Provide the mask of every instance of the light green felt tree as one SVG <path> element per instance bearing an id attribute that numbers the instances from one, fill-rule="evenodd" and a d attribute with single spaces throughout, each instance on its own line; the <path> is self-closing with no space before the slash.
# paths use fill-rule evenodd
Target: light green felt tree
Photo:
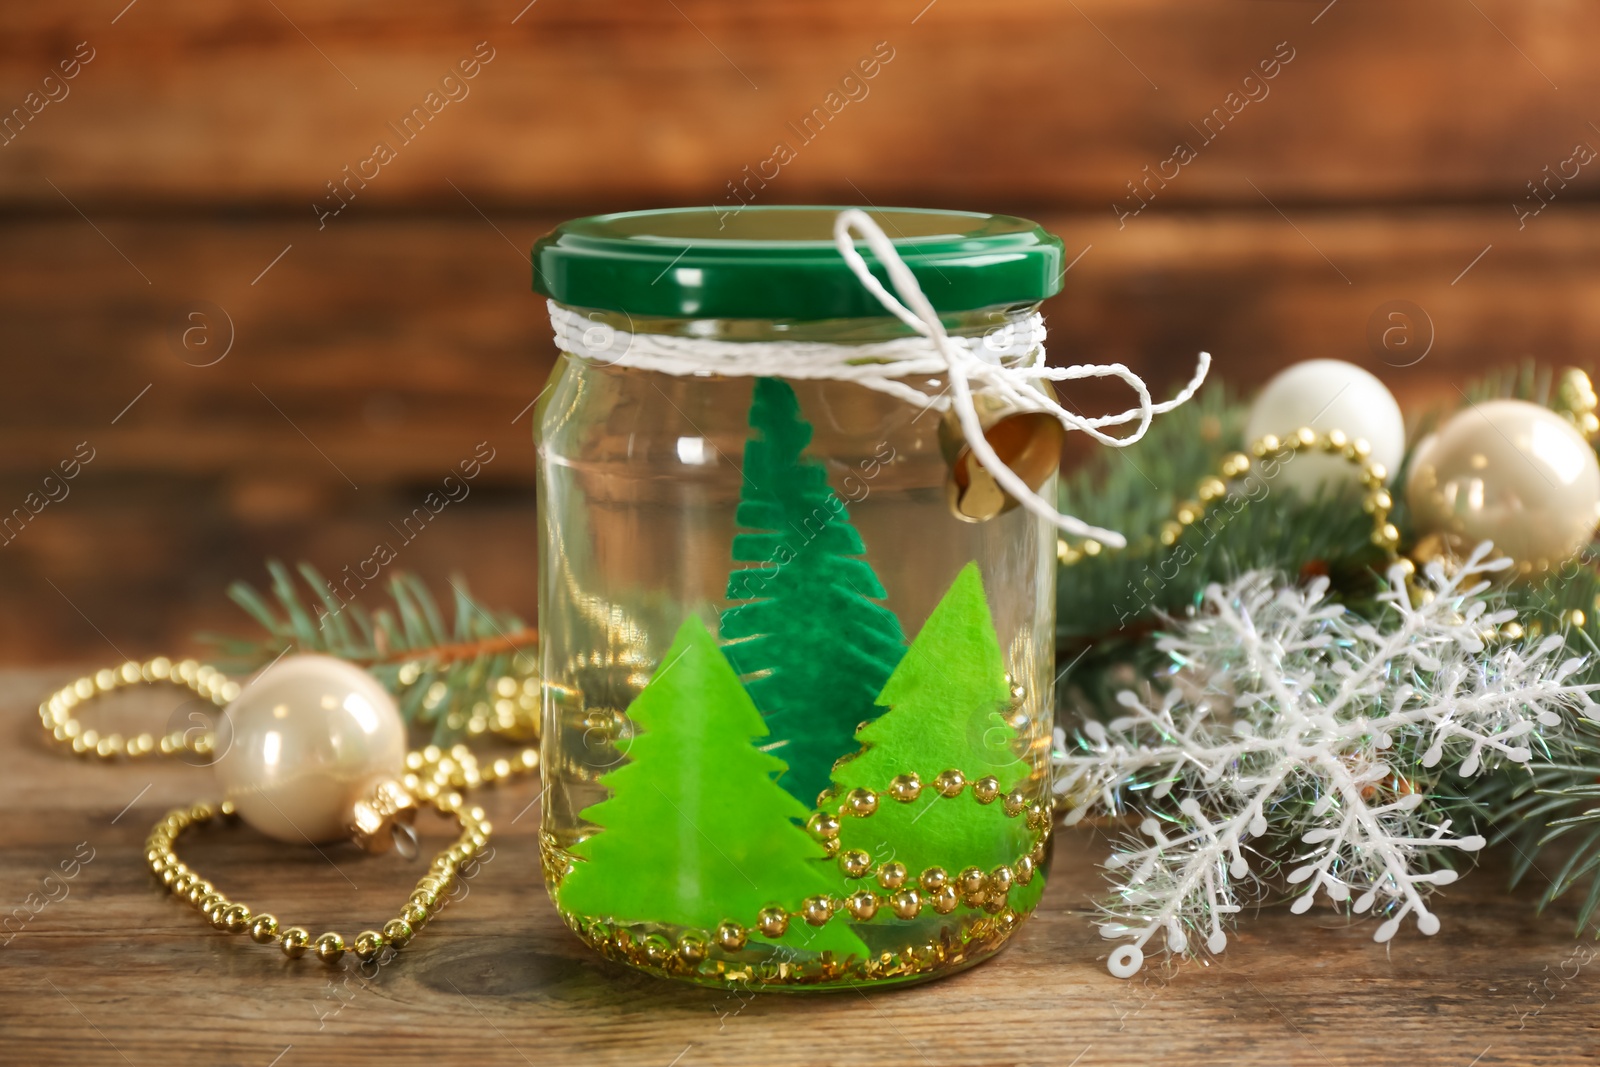
<path id="1" fill-rule="evenodd" d="M 805 897 L 836 889 L 836 878 L 821 846 L 792 820 L 805 819 L 809 810 L 773 781 L 785 764 L 751 744 L 768 733 L 762 719 L 715 640 L 698 618 L 688 617 L 651 680 L 626 711 L 641 730 L 626 748 L 627 761 L 598 780 L 612 795 L 580 813 L 602 829 L 571 848 L 578 860 L 557 889 L 560 905 L 581 915 L 625 922 L 660 922 L 710 931 L 726 919 L 752 928 L 761 909 L 776 903 L 794 912 Z M 839 960 L 867 951 L 840 917 L 817 929 L 795 919 L 780 943 L 814 952 L 832 950 Z"/>
<path id="2" fill-rule="evenodd" d="M 951 875 L 973 865 L 987 872 L 1000 865 L 1011 864 L 1030 850 L 1034 838 L 1023 817 L 1007 817 L 1000 798 L 984 806 L 974 798 L 970 786 L 956 797 L 943 797 L 931 783 L 945 769 L 959 769 L 969 783 L 988 776 L 998 779 L 1001 798 L 1028 777 L 1029 767 L 1015 752 L 1016 733 L 1002 715 L 1010 700 L 1005 667 L 976 563 L 966 565 L 935 608 L 877 699 L 890 709 L 855 734 L 863 750 L 839 763 L 832 778 L 841 797 L 857 787 L 871 790 L 880 797 L 875 815 L 841 818 L 840 847 L 867 851 L 875 866 L 891 858 L 905 864 L 913 876 L 930 867 L 942 867 Z M 924 785 L 917 799 L 908 803 L 892 799 L 887 788 L 897 775 L 915 773 Z M 1013 906 L 1027 907 L 1037 900 L 1044 880 L 1036 876 L 1028 886 L 1014 885 L 1009 898 Z"/>
<path id="3" fill-rule="evenodd" d="M 858 725 L 879 713 L 874 700 L 906 649 L 897 616 L 877 602 L 887 595 L 870 565 L 861 558 L 866 549 L 841 500 L 829 486 L 824 465 L 802 455 L 812 436 L 812 426 L 801 418 L 793 389 L 780 379 L 760 378 L 755 381 L 749 424 L 755 432 L 745 446 L 742 489 L 732 559 L 757 565 L 731 572 L 726 595 L 737 603 L 722 614 L 721 629 L 727 655 L 765 718 L 789 771 L 779 782 L 809 807 L 827 786 L 833 762 L 854 748 L 852 736 Z"/>

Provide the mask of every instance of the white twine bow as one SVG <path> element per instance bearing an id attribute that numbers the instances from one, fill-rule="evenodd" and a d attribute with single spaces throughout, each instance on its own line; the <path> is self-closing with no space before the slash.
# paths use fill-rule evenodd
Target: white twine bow
<path id="1" fill-rule="evenodd" d="M 600 313 L 587 313 L 548 302 L 557 348 L 596 362 L 681 376 L 714 375 L 849 381 L 935 411 L 955 410 L 965 439 L 982 468 L 1025 509 L 1063 531 L 1121 548 L 1126 538 L 1063 513 L 1033 491 L 1000 458 L 986 438 L 973 399 L 974 391 L 999 399 L 999 414 L 1047 412 L 1069 430 L 1079 430 L 1112 447 L 1124 447 L 1141 439 L 1155 417 L 1189 400 L 1206 377 L 1211 356 L 1201 351 L 1195 375 L 1173 399 L 1154 404 L 1144 380 L 1122 364 L 1045 367 L 1043 319 L 1037 312 L 981 338 L 949 336 L 911 271 L 880 227 L 863 210 L 849 209 L 838 214 L 833 231 L 838 250 L 862 285 L 916 336 L 859 344 L 786 341 L 739 342 L 618 330 Z M 1065 381 L 1105 377 L 1119 378 L 1137 393 L 1138 407 L 1113 415 L 1088 418 L 1069 411 L 1035 387 L 1038 380 Z M 891 293 L 871 272 L 851 238 L 857 232 L 885 267 L 895 292 Z M 909 379 L 946 375 L 950 389 L 930 395 Z M 1129 435 L 1116 438 L 1103 429 L 1138 422 Z"/>
<path id="2" fill-rule="evenodd" d="M 1211 355 L 1200 351 L 1194 376 L 1173 399 L 1155 404 L 1143 379 L 1122 364 L 1043 367 L 1041 345 L 1038 360 L 1023 366 L 1008 366 L 983 359 L 968 347 L 952 341 L 916 279 L 882 229 L 861 209 L 847 209 L 837 216 L 834 227 L 835 244 L 860 283 L 894 316 L 932 343 L 943 358 L 954 409 L 969 447 L 984 470 L 1022 507 L 1064 531 L 1119 548 L 1126 545 L 1124 536 L 1065 514 L 1032 490 L 998 455 L 988 441 L 973 401 L 973 383 L 1002 400 L 1005 411 L 1047 411 L 1069 430 L 1079 430 L 1112 447 L 1125 447 L 1143 438 L 1155 415 L 1168 412 L 1192 397 L 1207 375 Z M 1031 386 L 1037 380 L 1065 381 L 1114 376 L 1129 385 L 1139 397 L 1139 407 L 1114 415 L 1088 419 L 1069 411 Z M 891 293 L 872 273 L 852 240 L 852 231 L 859 234 L 886 270 L 895 292 Z M 1124 425 L 1137 419 L 1137 429 L 1121 438 L 1102 432 L 1102 427 Z"/>

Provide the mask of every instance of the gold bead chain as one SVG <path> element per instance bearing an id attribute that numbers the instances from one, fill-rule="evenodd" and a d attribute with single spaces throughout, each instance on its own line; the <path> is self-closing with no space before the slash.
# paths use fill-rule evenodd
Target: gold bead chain
<path id="1" fill-rule="evenodd" d="M 295 960 L 310 950 L 320 960 L 331 965 L 342 957 L 348 945 L 341 934 L 329 931 L 313 939 L 304 927 L 282 927 L 271 913 L 253 913 L 249 907 L 229 899 L 180 860 L 172 846 L 185 830 L 217 820 L 237 821 L 231 801 L 216 805 L 203 802 L 174 810 L 157 823 L 146 843 L 146 858 L 152 871 L 175 896 L 193 905 L 215 927 L 230 933 L 246 933 L 259 944 L 278 943 L 286 956 Z M 400 949 L 441 909 L 462 865 L 481 854 L 488 843 L 492 828 L 481 807 L 467 807 L 460 793 L 436 794 L 432 805 L 443 814 L 456 816 L 462 831 L 455 843 L 438 854 L 397 917 L 386 923 L 381 931 L 367 930 L 357 934 L 350 946 L 361 961 L 371 960 L 387 946 Z"/>
<path id="2" fill-rule="evenodd" d="M 461 869 L 486 849 L 493 829 L 481 807 L 467 805 L 461 791 L 498 783 L 537 770 L 539 751 L 531 746 L 484 764 L 464 744 L 445 749 L 433 744 L 407 754 L 401 784 L 413 797 L 458 820 L 462 831 L 454 843 L 436 856 L 397 917 L 387 922 L 381 931 L 365 930 L 348 943 L 340 933 L 328 932 L 313 939 L 304 927 L 281 927 L 276 917 L 231 900 L 177 857 L 173 843 L 187 830 L 210 823 L 239 821 L 232 802 L 201 802 L 171 811 L 156 824 L 146 842 L 145 858 L 152 872 L 177 897 L 196 907 L 214 927 L 230 933 L 246 933 L 258 944 L 276 944 L 292 960 L 310 952 L 325 963 L 336 963 L 349 947 L 363 961 L 373 959 L 387 947 L 398 949 L 411 940 L 443 905 Z M 221 709 L 238 696 L 241 687 L 214 668 L 195 661 L 157 657 L 144 663 L 129 662 L 80 677 L 47 697 L 39 707 L 42 725 L 56 743 L 79 755 L 107 760 L 187 753 L 208 757 L 215 751 L 215 733 L 197 726 L 158 738 L 148 732 L 126 737 L 85 728 L 74 712 L 82 703 L 136 685 L 165 683 L 186 688 Z"/>
<path id="3" fill-rule="evenodd" d="M 1024 819 L 1033 836 L 1025 852 L 1014 861 L 986 871 L 974 865 L 955 872 L 933 865 L 917 873 L 892 859 L 876 865 L 866 850 L 841 850 L 841 820 L 869 818 L 881 811 L 880 794 L 858 787 L 841 798 L 826 789 L 805 828 L 856 887 L 846 893 L 810 895 L 794 910 L 774 903 L 760 910 L 752 924 L 729 917 L 712 929 L 686 929 L 673 941 L 647 924 L 618 923 L 559 909 L 566 925 L 602 954 L 658 974 L 705 978 L 708 965 L 717 977 L 771 985 L 792 985 L 851 976 L 868 981 L 908 977 L 950 965 L 1004 938 L 1023 917 L 1007 899 L 1014 885 L 1029 886 L 1043 867 L 1051 825 L 1049 801 L 1031 801 L 1021 787 L 1001 796 L 999 780 L 989 775 L 970 781 L 960 769 L 949 768 L 934 776 L 931 786 L 941 801 L 954 801 L 965 793 L 979 805 L 996 804 L 1008 819 Z M 829 959 L 810 965 L 779 964 L 769 975 L 708 959 L 710 945 L 732 953 L 744 949 L 752 932 L 770 939 L 781 938 L 794 926 L 822 927 L 841 915 L 865 923 L 887 910 L 898 920 L 914 920 L 926 910 L 949 916 L 963 906 L 975 915 L 961 917 L 963 933 L 953 940 L 906 946 L 845 965 Z M 558 887 L 574 864 L 572 853 L 541 832 L 540 860 L 548 883 Z M 925 791 L 919 774 L 899 774 L 884 795 L 902 804 L 912 804 Z"/>
<path id="4" fill-rule="evenodd" d="M 170 755 L 185 752 L 203 756 L 211 754 L 215 738 L 210 731 L 197 728 L 175 731 L 157 739 L 151 732 L 125 738 L 117 732 L 105 735 L 83 726 L 73 713 L 80 704 L 123 688 L 148 684 L 165 683 L 188 689 L 220 708 L 236 698 L 241 688 L 220 672 L 195 660 L 172 661 L 166 657 L 157 657 L 142 664 L 130 661 L 117 668 L 103 669 L 75 680 L 46 698 L 40 705 L 41 722 L 54 740 L 77 754 L 105 759 L 142 758 L 153 754 Z"/>
<path id="5" fill-rule="evenodd" d="M 1372 542 L 1393 558 L 1398 551 L 1399 531 L 1388 519 L 1394 502 L 1386 486 L 1389 471 L 1371 458 L 1371 446 L 1362 438 L 1351 439 L 1339 429 L 1320 434 L 1305 426 L 1284 439 L 1268 433 L 1250 447 L 1250 454 L 1234 452 L 1223 458 L 1218 475 L 1208 475 L 1199 481 L 1194 499 L 1183 501 L 1176 506 L 1173 518 L 1163 523 L 1157 538 L 1164 549 L 1175 545 L 1186 529 L 1198 524 L 1215 504 L 1228 495 L 1228 483 L 1248 475 L 1255 461 L 1277 460 L 1306 451 L 1318 451 L 1343 458 L 1360 469 L 1361 484 L 1365 491 L 1362 508 L 1373 517 Z M 1072 565 L 1087 557 L 1097 556 L 1105 549 L 1098 542 L 1087 541 L 1074 546 L 1063 538 L 1057 542 L 1057 559 L 1063 565 Z"/>

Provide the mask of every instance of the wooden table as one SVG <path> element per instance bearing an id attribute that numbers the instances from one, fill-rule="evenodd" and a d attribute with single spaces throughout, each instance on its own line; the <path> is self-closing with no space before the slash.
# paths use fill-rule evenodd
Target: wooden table
<path id="1" fill-rule="evenodd" d="M 536 781 L 480 795 L 497 828 L 493 850 L 459 903 L 448 907 L 412 945 L 368 979 L 350 956 L 336 969 L 212 930 L 192 909 L 169 898 L 144 869 L 141 842 L 164 811 L 210 794 L 209 772 L 171 762 L 106 765 L 74 761 L 44 747 L 34 711 L 39 695 L 63 673 L 0 672 L 0 794 L 7 817 L 0 839 L 0 916 L 20 907 L 65 860 L 88 859 L 0 949 L 0 1064 L 230 1064 L 264 1067 L 379 1061 L 395 1065 L 763 1064 L 960 1065 L 993 1064 L 1404 1064 L 1409 1065 L 1572 1064 L 1600 1059 L 1600 952 L 1571 938 L 1571 908 L 1536 918 L 1533 885 L 1509 894 L 1498 862 L 1453 886 L 1441 903 L 1444 931 L 1429 939 L 1407 927 L 1388 948 L 1371 942 L 1372 927 L 1326 911 L 1298 917 L 1279 907 L 1248 917 L 1222 958 L 1122 982 L 1110 977 L 1085 909 L 1106 847 L 1086 832 L 1061 835 L 1044 906 L 997 960 L 950 979 L 898 992 L 743 996 L 654 980 L 598 960 L 560 924 L 540 885 L 536 851 Z M 417 870 L 396 857 L 367 858 L 344 846 L 321 855 L 272 843 L 242 828 L 203 831 L 181 852 L 235 899 L 307 926 L 353 934 L 396 911 Z M 442 822 L 422 828 L 436 846 L 447 829 Z"/>

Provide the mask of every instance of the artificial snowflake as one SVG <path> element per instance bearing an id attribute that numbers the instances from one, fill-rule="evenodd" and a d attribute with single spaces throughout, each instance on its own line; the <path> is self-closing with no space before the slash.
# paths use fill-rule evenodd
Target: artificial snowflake
<path id="1" fill-rule="evenodd" d="M 1404 563 L 1391 571 L 1378 623 L 1325 600 L 1328 582 L 1279 589 L 1277 576 L 1257 571 L 1206 591 L 1202 607 L 1158 643 L 1175 667 L 1170 686 L 1147 699 L 1126 690 L 1117 696 L 1126 713 L 1106 724 L 1087 722 L 1072 742 L 1058 730 L 1055 787 L 1069 825 L 1088 815 L 1143 815 L 1138 834 L 1119 844 L 1106 864 L 1116 895 L 1101 904 L 1101 936 L 1126 942 L 1112 953 L 1107 967 L 1117 977 L 1131 977 L 1143 964 L 1145 946 L 1159 930 L 1168 953 L 1189 953 L 1196 938 L 1213 954 L 1226 947 L 1225 923 L 1279 866 L 1298 895 L 1291 910 L 1308 911 L 1318 893 L 1354 912 L 1384 914 L 1374 940 L 1388 942 L 1408 914 L 1425 935 L 1440 928 L 1426 896 L 1458 875 L 1446 863 L 1447 851 L 1476 852 L 1484 837 L 1459 833 L 1427 790 L 1447 768 L 1466 778 L 1508 763 L 1522 764 L 1559 743 L 1564 710 L 1596 715 L 1590 686 L 1566 681 L 1582 660 L 1563 656 L 1563 638 L 1485 644 L 1484 637 L 1516 614 L 1489 609 L 1486 575 L 1510 564 L 1490 558 L 1485 544 L 1451 575 L 1431 564 L 1416 592 L 1408 589 Z"/>

